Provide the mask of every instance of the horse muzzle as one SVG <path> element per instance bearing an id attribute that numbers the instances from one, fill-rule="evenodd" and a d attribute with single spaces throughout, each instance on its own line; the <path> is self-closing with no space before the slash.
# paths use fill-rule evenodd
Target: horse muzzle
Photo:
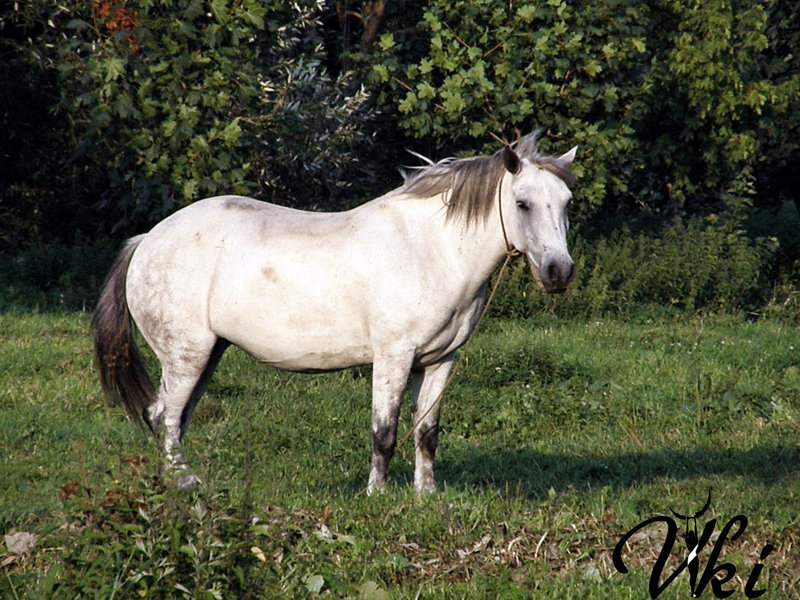
<path id="1" fill-rule="evenodd" d="M 567 255 L 546 258 L 538 269 L 532 259 L 528 255 L 528 261 L 532 272 L 544 290 L 550 294 L 563 294 L 575 278 L 575 265 L 571 258 Z"/>

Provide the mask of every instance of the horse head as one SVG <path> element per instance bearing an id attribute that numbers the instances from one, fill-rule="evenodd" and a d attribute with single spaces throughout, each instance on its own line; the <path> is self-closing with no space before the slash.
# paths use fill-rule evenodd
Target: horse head
<path id="1" fill-rule="evenodd" d="M 568 184 L 573 178 L 568 169 L 576 156 L 577 146 L 557 158 L 539 156 L 534 146 L 526 146 L 527 139 L 523 139 L 513 146 L 507 146 L 502 150 L 504 166 L 508 174 L 503 178 L 500 200 L 501 204 L 504 234 L 508 245 L 526 256 L 534 275 L 547 293 L 564 293 L 575 276 L 575 267 L 567 249 L 568 209 L 572 196 Z"/>

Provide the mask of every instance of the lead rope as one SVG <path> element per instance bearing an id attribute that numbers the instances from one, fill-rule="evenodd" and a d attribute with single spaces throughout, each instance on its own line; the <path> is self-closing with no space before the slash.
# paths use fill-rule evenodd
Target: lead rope
<path id="1" fill-rule="evenodd" d="M 421 417 L 415 421 L 413 425 L 397 445 L 398 450 L 402 447 L 409 437 L 414 433 L 421 423 L 435 407 L 439 406 L 446 391 L 468 353 L 470 347 L 492 303 L 506 268 L 512 258 L 520 254 L 509 242 L 504 222 L 502 207 L 502 184 L 503 178 L 501 175 L 498 197 L 498 207 L 502 231 L 506 247 L 506 253 L 505 258 L 499 270 L 492 289 L 481 314 L 475 326 L 451 370 L 442 389 L 434 401 Z"/>

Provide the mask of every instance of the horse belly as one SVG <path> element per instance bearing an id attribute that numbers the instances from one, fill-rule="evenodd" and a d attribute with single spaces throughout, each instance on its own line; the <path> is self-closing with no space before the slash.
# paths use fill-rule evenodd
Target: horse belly
<path id="1" fill-rule="evenodd" d="M 313 332 L 302 326 L 290 332 L 276 322 L 266 321 L 257 325 L 251 321 L 248 327 L 229 332 L 225 337 L 260 361 L 280 369 L 303 372 L 316 372 L 336 370 L 372 363 L 372 349 L 367 345 L 341 332 L 333 331 Z"/>
<path id="2" fill-rule="evenodd" d="M 296 281 L 289 276 L 280 279 L 277 267 L 261 267 L 258 277 L 246 276 L 237 281 L 232 281 L 229 273 L 224 285 L 212 294 L 210 309 L 211 326 L 215 333 L 237 345 L 260 361 L 282 369 L 298 371 L 317 371 L 334 370 L 371 363 L 372 357 L 368 323 L 357 298 L 334 285 L 308 285 L 315 280 L 313 276 Z M 302 269 L 297 265 L 294 271 L 294 277 Z"/>

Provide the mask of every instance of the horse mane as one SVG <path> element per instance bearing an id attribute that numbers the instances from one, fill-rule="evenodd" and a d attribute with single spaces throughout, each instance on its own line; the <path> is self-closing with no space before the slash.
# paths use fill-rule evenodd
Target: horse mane
<path id="1" fill-rule="evenodd" d="M 505 171 L 503 156 L 501 150 L 492 155 L 459 159 L 447 158 L 435 163 L 423 157 L 429 164 L 421 167 L 414 167 L 412 172 L 403 172 L 404 182 L 400 192 L 426 198 L 444 193 L 444 202 L 447 209 L 446 220 L 461 219 L 469 223 L 481 219 L 486 220 L 492 212 L 495 192 Z M 538 130 L 521 138 L 511 146 L 521 159 L 526 159 L 563 180 L 568 185 L 574 181 L 574 176 L 569 169 L 569 165 L 555 157 L 542 156 L 538 150 L 537 141 L 539 134 Z"/>

